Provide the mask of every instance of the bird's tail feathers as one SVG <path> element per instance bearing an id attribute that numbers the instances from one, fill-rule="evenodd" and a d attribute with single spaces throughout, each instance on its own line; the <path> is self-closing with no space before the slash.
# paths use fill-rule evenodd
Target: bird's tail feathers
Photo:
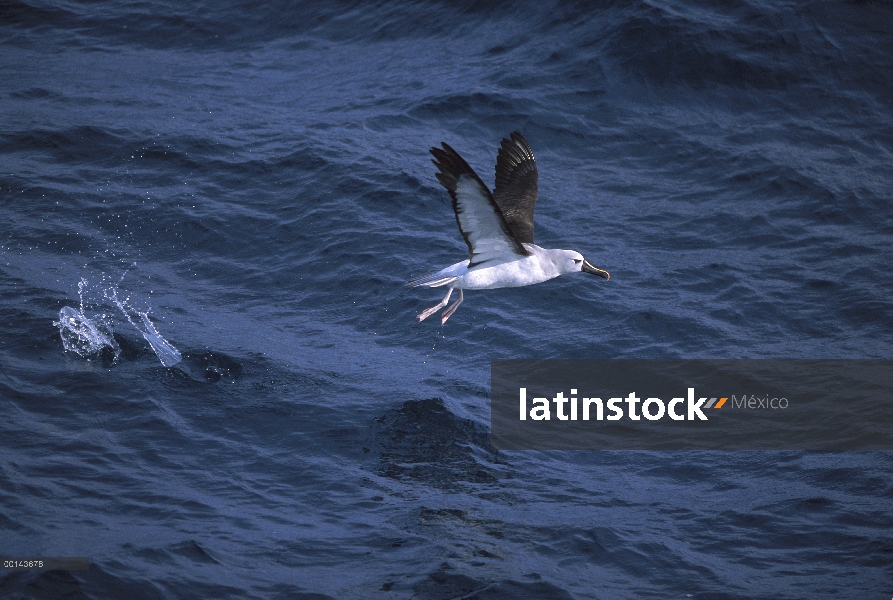
<path id="1" fill-rule="evenodd" d="M 418 287 L 422 286 L 433 287 L 438 287 L 448 285 L 459 279 L 457 276 L 448 276 L 444 275 L 439 271 L 431 272 L 415 277 L 406 283 L 406 287 Z"/>

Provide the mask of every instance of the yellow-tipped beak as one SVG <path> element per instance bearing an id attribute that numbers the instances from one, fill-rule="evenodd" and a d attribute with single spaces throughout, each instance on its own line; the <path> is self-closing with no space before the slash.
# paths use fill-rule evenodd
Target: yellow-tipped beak
<path id="1" fill-rule="evenodd" d="M 602 277 L 607 280 L 610 280 L 610 274 L 606 271 L 602 269 L 597 268 L 592 265 L 586 260 L 584 259 L 581 271 L 596 275 Z"/>

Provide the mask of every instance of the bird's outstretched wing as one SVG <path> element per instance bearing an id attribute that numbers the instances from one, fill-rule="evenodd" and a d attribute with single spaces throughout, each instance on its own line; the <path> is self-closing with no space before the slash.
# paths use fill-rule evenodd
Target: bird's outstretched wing
<path id="1" fill-rule="evenodd" d="M 533 216 L 538 193 L 538 172 L 534 156 L 527 142 L 519 132 L 512 132 L 509 139 L 503 139 L 498 154 L 496 168 L 496 183 L 494 193 L 494 198 L 515 238 L 522 243 L 534 243 L 534 227 Z"/>
<path id="2" fill-rule="evenodd" d="M 438 169 L 437 178 L 450 194 L 459 229 L 469 248 L 469 268 L 490 261 L 503 261 L 530 254 L 514 236 L 501 211 L 487 187 L 469 165 L 447 143 L 442 143 L 442 148 L 432 148 L 433 162 Z"/>

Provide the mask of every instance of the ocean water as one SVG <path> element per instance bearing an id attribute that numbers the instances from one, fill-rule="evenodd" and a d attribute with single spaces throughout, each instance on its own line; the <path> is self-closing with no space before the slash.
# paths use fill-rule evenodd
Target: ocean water
<path id="1" fill-rule="evenodd" d="M 116 2 L 7 0 L 0 12 L 0 555 L 89 556 L 90 571 L 0 573 L 2 598 L 556 598 L 893 598 L 893 458 L 889 452 L 494 452 L 489 443 L 489 360 L 515 358 L 891 358 L 893 345 L 893 7 L 889 2 L 529 2 Z M 437 182 L 427 149 L 445 140 L 491 185 L 497 144 L 514 129 L 523 133 L 536 153 L 540 176 L 536 239 L 541 246 L 575 249 L 612 275 L 610 282 L 580 274 L 525 288 L 472 292 L 446 325 L 414 316 L 440 300 L 442 291 L 404 288 L 408 278 L 466 257 L 446 193 Z"/>

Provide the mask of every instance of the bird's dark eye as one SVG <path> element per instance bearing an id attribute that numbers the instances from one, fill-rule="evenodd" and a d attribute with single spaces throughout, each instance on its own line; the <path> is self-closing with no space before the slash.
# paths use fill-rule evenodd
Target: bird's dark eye
<path id="1" fill-rule="evenodd" d="M 573 259 L 576 265 L 577 264 L 578 264 L 582 262 L 582 259 Z"/>

